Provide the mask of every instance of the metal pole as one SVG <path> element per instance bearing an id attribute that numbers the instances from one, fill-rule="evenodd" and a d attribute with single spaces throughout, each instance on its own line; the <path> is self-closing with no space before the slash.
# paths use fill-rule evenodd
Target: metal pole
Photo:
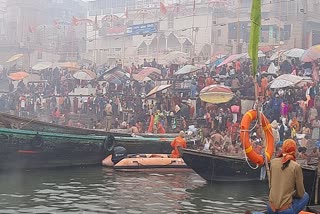
<path id="1" fill-rule="evenodd" d="M 237 54 L 240 53 L 240 1 L 242 0 L 238 0 L 237 16 L 237 43 L 236 52 Z"/>

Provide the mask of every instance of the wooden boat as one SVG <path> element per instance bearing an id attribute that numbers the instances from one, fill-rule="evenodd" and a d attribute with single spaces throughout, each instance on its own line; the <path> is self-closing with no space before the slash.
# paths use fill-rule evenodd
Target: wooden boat
<path id="1" fill-rule="evenodd" d="M 112 129 L 110 133 L 103 130 L 91 129 L 80 128 L 74 127 L 55 124 L 41 121 L 34 119 L 20 117 L 13 115 L 5 113 L 0 113 L 0 127 L 26 130 L 46 132 L 50 132 L 66 134 L 87 135 L 93 135 L 104 136 L 109 135 L 127 137 L 131 137 L 132 135 L 128 130 L 120 129 Z M 138 136 L 149 138 L 172 138 L 177 137 L 178 133 L 155 134 L 151 133 L 139 133 Z"/>
<path id="2" fill-rule="evenodd" d="M 104 136 L 112 134 L 112 135 L 117 136 L 125 136 L 129 137 L 132 135 L 128 133 L 109 133 L 103 130 L 99 130 L 79 128 L 75 127 L 60 125 L 41 121 L 34 119 L 20 117 L 4 113 L 0 113 L 0 127 L 7 128 L 27 130 L 33 131 L 48 132 L 67 134 L 84 135 L 93 135 Z"/>
<path id="3" fill-rule="evenodd" d="M 62 134 L 43 132 L 38 132 L 23 130 L 0 128 L 0 170 L 12 170 L 21 169 L 40 168 L 63 167 L 76 166 L 99 165 L 106 155 L 111 153 L 114 140 L 112 136 L 94 136 L 76 135 Z"/>
<path id="4" fill-rule="evenodd" d="M 219 155 L 215 155 L 210 153 L 200 151 L 188 149 L 179 149 L 180 153 L 183 159 L 187 165 L 195 171 L 195 172 L 209 183 L 222 182 L 237 182 L 242 181 L 250 182 L 254 181 L 258 182 L 265 183 L 267 189 L 267 183 L 260 180 L 260 173 L 261 167 L 255 170 L 251 168 L 245 158 L 230 156 Z M 303 172 L 304 178 L 304 183 L 305 189 L 308 193 L 310 197 L 310 205 L 314 204 L 315 195 L 319 195 L 319 188 L 316 192 L 317 167 L 314 166 L 302 165 Z"/>
<path id="5" fill-rule="evenodd" d="M 172 158 L 167 154 L 138 154 L 136 155 L 129 155 L 121 160 L 117 163 L 114 165 L 111 159 L 112 159 L 112 155 L 110 155 L 105 159 L 101 163 L 105 166 L 113 166 L 114 169 L 120 171 L 130 172 L 141 171 L 160 171 L 158 170 L 164 171 L 168 171 L 185 170 L 190 169 L 185 163 L 182 158 Z"/>

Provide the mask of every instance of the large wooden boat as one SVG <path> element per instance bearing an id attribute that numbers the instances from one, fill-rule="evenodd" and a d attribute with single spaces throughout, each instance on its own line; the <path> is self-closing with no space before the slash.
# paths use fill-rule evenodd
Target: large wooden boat
<path id="1" fill-rule="evenodd" d="M 133 136 L 128 130 L 120 129 L 112 129 L 110 133 L 103 130 L 91 129 L 80 128 L 69 126 L 60 125 L 46 122 L 35 119 L 20 117 L 13 115 L 0 112 L 0 127 L 27 130 L 35 131 L 50 132 L 66 134 L 87 135 L 93 135 L 104 136 L 108 135 L 128 137 Z M 150 133 L 140 133 L 139 136 L 147 138 L 172 138 L 177 136 L 177 133 L 156 134 Z"/>
<path id="2" fill-rule="evenodd" d="M 205 152 L 195 150 L 187 149 L 179 149 L 180 152 L 185 163 L 191 168 L 199 175 L 209 183 L 222 182 L 237 182 L 242 181 L 250 182 L 254 181 L 263 183 L 267 186 L 267 182 L 261 181 L 260 178 L 260 172 L 261 168 L 253 169 L 251 168 L 245 158 L 239 157 L 221 155 L 217 155 Z M 320 190 L 316 191 L 315 190 L 317 174 L 317 167 L 304 165 L 302 166 L 304 177 L 304 183 L 306 191 L 311 197 L 310 204 L 314 204 L 314 199 L 316 194 L 319 195 Z"/>
<path id="3" fill-rule="evenodd" d="M 114 140 L 112 136 L 92 136 L 76 135 L 62 134 L 43 132 L 38 132 L 23 130 L 0 128 L 0 169 L 11 170 L 20 169 L 39 168 L 62 167 L 75 166 L 96 165 L 100 164 L 107 154 L 111 153 Z"/>
<path id="4" fill-rule="evenodd" d="M 59 133 L 64 134 L 87 135 L 92 135 L 105 136 L 111 134 L 115 136 L 125 136 L 129 137 L 132 136 L 128 133 L 109 133 L 105 131 L 101 130 L 87 129 L 74 127 L 55 124 L 37 120 L 36 118 L 34 119 L 20 117 L 13 115 L 5 113 L 0 113 L 0 127 L 7 128 L 27 130 L 33 131 L 48 132 Z"/>

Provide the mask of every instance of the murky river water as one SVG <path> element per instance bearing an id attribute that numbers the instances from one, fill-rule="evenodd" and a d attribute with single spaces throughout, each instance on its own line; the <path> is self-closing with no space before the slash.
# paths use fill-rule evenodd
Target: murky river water
<path id="1" fill-rule="evenodd" d="M 209 213 L 213 214 L 226 213 L 244 213 L 245 209 L 258 210 L 264 210 L 267 191 L 266 186 L 258 184 L 219 184 L 209 185 L 201 178 L 193 172 L 160 173 L 132 173 L 116 172 L 111 169 L 96 167 L 90 167 L 86 168 L 73 168 L 53 170 L 47 170 L 25 171 L 18 173 L 1 172 L 0 177 L 0 213 L 114 213 L 148 213 L 152 214 L 163 213 Z"/>

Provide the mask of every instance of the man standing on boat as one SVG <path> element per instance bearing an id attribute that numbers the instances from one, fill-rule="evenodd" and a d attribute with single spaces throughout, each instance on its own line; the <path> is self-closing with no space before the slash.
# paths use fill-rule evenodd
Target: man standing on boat
<path id="1" fill-rule="evenodd" d="M 107 104 L 105 108 L 106 116 L 106 131 L 109 132 L 111 128 L 112 124 L 112 114 L 113 114 L 111 102 L 113 101 L 111 99 Z"/>
<path id="2" fill-rule="evenodd" d="M 178 150 L 178 147 L 186 148 L 187 146 L 185 138 L 184 140 L 185 135 L 184 131 L 180 131 L 179 136 L 174 139 L 171 144 L 171 146 L 173 149 L 171 153 L 171 157 L 174 158 L 179 158 L 180 156 L 180 154 Z"/>
<path id="3" fill-rule="evenodd" d="M 269 202 L 267 206 L 268 212 L 270 214 L 296 214 L 303 210 L 307 204 L 309 200 L 309 195 L 305 191 L 303 181 L 303 176 L 301 167 L 296 161 L 296 144 L 294 140 L 290 139 L 285 140 L 282 146 L 282 152 L 279 157 L 272 160 L 270 168 L 270 177 L 269 186 L 270 190 L 269 197 Z"/>

